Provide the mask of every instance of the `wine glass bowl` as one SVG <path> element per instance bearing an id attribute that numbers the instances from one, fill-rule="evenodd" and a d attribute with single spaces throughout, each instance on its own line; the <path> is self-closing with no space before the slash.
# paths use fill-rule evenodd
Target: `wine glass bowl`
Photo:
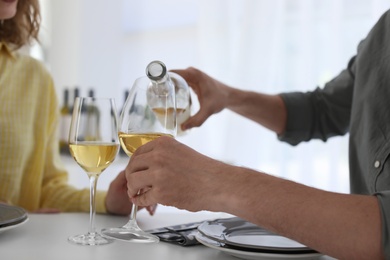
<path id="1" fill-rule="evenodd" d="M 95 217 L 95 197 L 97 181 L 99 176 L 115 159 L 119 149 L 119 140 L 117 134 L 117 122 L 116 109 L 114 99 L 106 98 L 87 98 L 77 97 L 75 102 L 69 135 L 69 147 L 71 155 L 88 176 L 90 181 L 90 216 L 89 229 L 87 234 L 73 236 L 68 238 L 69 242 L 80 245 L 101 245 L 111 243 L 113 239 L 108 239 L 100 235 L 95 229 L 94 221 Z"/>
<path id="2" fill-rule="evenodd" d="M 70 150 L 72 156 L 80 166 L 82 168 L 86 171 L 87 175 L 94 175 L 99 176 L 114 160 L 116 156 L 118 149 L 118 145 L 109 143 L 96 143 L 92 141 L 87 141 L 77 144 L 70 144 Z"/>
<path id="3" fill-rule="evenodd" d="M 119 138 L 121 146 L 127 155 L 131 157 L 135 151 L 141 146 L 162 136 L 166 136 L 175 137 L 177 128 L 176 117 L 176 103 L 174 86 L 170 80 L 165 68 L 159 68 L 158 65 L 147 72 L 148 77 L 141 77 L 135 80 L 121 113 L 119 128 Z M 137 206 L 133 203 L 132 210 L 128 223 L 121 227 L 106 228 L 101 231 L 103 235 L 112 238 L 126 241 L 144 243 L 155 243 L 159 241 L 158 237 L 143 231 L 138 225 L 136 220 Z"/>

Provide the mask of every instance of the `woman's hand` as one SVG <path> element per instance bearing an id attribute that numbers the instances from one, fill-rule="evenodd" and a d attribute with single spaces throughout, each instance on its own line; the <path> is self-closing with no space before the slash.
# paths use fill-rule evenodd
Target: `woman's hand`
<path id="1" fill-rule="evenodd" d="M 127 194 L 127 183 L 125 175 L 125 171 L 121 171 L 115 179 L 111 183 L 108 190 L 106 200 L 106 208 L 108 213 L 118 215 L 129 215 L 131 212 L 132 203 Z M 149 205 L 146 209 L 150 215 L 154 215 L 155 211 L 157 207 L 157 203 L 153 205 Z M 139 210 L 143 208 L 140 206 Z"/>

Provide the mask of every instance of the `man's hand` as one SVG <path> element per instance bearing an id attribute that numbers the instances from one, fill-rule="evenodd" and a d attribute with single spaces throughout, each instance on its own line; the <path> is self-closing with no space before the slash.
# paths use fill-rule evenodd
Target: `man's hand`
<path id="1" fill-rule="evenodd" d="M 121 171 L 115 179 L 111 183 L 108 190 L 106 200 L 106 208 L 108 213 L 118 215 L 129 215 L 131 212 L 132 203 L 128 196 L 127 191 L 127 183 L 125 175 L 125 171 Z M 154 215 L 155 211 L 157 207 L 157 204 L 153 204 L 146 208 L 150 215 Z M 142 207 L 138 208 L 142 210 Z"/>

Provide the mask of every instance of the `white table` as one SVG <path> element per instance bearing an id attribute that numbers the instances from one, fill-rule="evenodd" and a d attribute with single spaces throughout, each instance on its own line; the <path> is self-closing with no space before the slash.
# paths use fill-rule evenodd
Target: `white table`
<path id="1" fill-rule="evenodd" d="M 145 260 L 155 259 L 168 260 L 182 260 L 217 259 L 238 260 L 236 258 L 220 251 L 202 245 L 189 247 L 183 247 L 163 242 L 156 244 L 138 244 L 120 241 L 116 241 L 111 244 L 100 246 L 80 246 L 71 244 L 67 242 L 67 237 L 72 235 L 86 233 L 88 227 L 89 215 L 85 213 L 62 213 L 60 214 L 30 214 L 29 219 L 25 224 L 9 230 L 0 233 L 0 259 L 5 260 L 50 260 L 54 259 L 61 260 L 75 260 L 79 259 L 86 260 L 95 260 L 106 259 L 113 260 L 117 259 L 124 260 L 140 259 Z M 149 216 L 145 210 L 140 211 L 137 218 L 140 226 L 145 229 L 149 229 L 192 222 L 226 217 L 230 217 L 230 215 L 223 213 L 199 212 L 195 213 L 159 206 L 154 217 Z M 128 218 L 106 215 L 96 215 L 96 226 L 98 230 L 105 227 L 116 227 L 121 226 L 127 222 Z M 328 257 L 321 257 L 321 259 L 332 259 Z"/>

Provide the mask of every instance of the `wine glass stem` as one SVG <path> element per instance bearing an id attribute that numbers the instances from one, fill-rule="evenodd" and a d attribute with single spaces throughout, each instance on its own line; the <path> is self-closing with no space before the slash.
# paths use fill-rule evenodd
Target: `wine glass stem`
<path id="1" fill-rule="evenodd" d="M 96 191 L 97 181 L 98 177 L 94 174 L 87 174 L 89 175 L 90 187 L 90 215 L 89 232 L 90 234 L 94 234 L 95 232 L 95 221 L 96 207 L 95 203 Z"/>
<path id="2" fill-rule="evenodd" d="M 134 221 L 136 220 L 136 216 L 138 208 L 138 207 L 135 203 L 134 205 L 133 203 L 130 217 L 130 221 Z"/>
<path id="3" fill-rule="evenodd" d="M 133 229 L 137 229 L 139 228 L 136 220 L 137 210 L 138 212 L 138 207 L 137 205 L 133 203 L 132 206 L 131 212 L 129 220 L 125 226 L 124 227 L 124 228 Z"/>

